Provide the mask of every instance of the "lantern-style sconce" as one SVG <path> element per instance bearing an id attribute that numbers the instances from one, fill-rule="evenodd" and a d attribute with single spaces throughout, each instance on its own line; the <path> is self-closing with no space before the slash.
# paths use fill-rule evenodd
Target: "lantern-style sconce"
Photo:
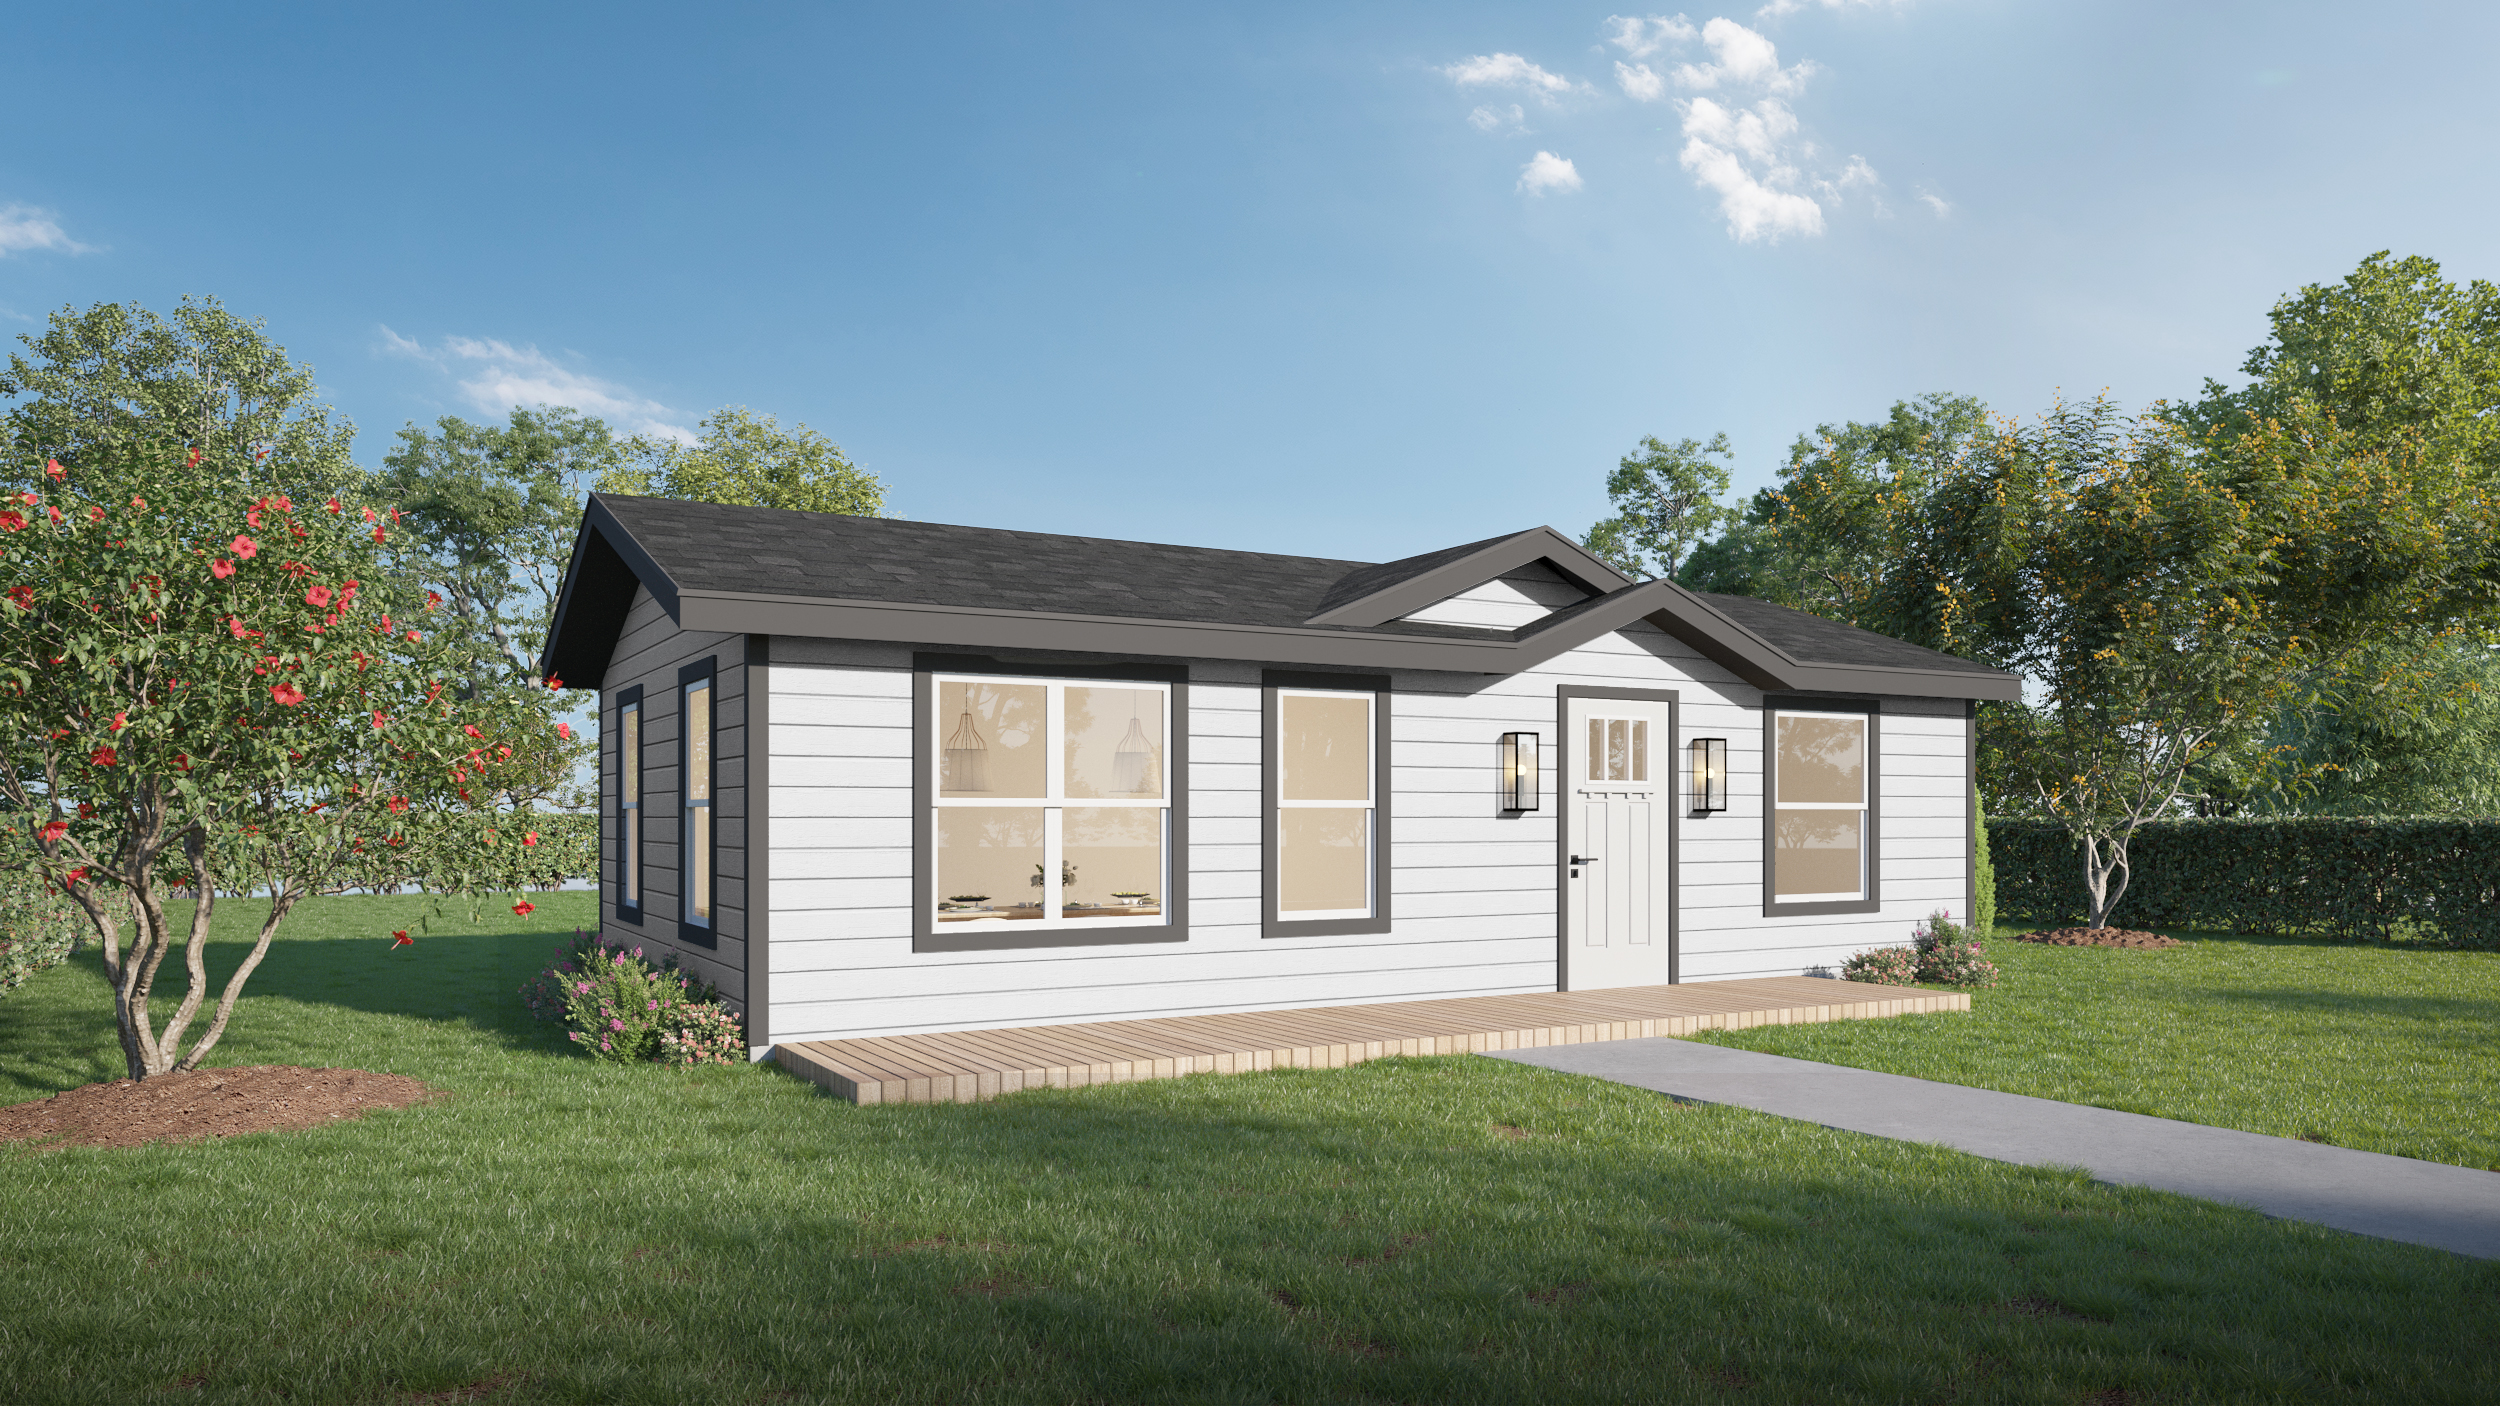
<path id="1" fill-rule="evenodd" d="M 1727 808 L 1727 741 L 1722 738 L 1694 738 L 1689 745 L 1691 784 L 1691 808 L 1694 813 L 1724 812 Z"/>
<path id="2" fill-rule="evenodd" d="M 1503 809 L 1516 812 L 1537 810 L 1540 804 L 1540 734 L 1533 732 L 1508 732 L 1501 735 L 1499 754 L 1499 785 Z"/>

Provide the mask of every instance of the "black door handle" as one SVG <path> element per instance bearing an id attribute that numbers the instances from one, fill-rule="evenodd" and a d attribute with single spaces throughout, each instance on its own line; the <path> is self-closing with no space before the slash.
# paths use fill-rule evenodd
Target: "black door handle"
<path id="1" fill-rule="evenodd" d="M 1580 866 L 1599 862 L 1599 857 L 1583 857 L 1574 855 L 1569 858 L 1570 866 Z"/>

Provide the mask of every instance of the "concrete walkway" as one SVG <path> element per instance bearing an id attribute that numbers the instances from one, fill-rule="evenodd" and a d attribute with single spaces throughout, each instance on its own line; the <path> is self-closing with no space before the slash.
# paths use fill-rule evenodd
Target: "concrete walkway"
<path id="1" fill-rule="evenodd" d="M 1660 1037 L 1488 1052 L 1491 1057 L 1599 1078 L 1709 1103 L 1727 1104 L 1860 1133 L 1945 1146 L 2003 1162 L 2084 1167 L 2098 1180 L 2175 1192 L 2367 1235 L 2500 1260 L 2500 1174 L 2467 1168 Z"/>

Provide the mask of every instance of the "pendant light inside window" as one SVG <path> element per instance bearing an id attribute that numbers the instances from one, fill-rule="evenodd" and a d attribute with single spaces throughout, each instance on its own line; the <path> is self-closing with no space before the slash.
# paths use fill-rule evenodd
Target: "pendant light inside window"
<path id="1" fill-rule="evenodd" d="M 1137 712 L 1137 692 L 1132 692 L 1132 719 L 1114 754 L 1116 786 L 1119 791 L 1129 794 L 1139 794 L 1147 792 L 1152 781 L 1152 744 L 1142 730 L 1142 724 Z"/>
<path id="2" fill-rule="evenodd" d="M 989 790 L 986 777 L 987 745 L 976 730 L 970 705 L 970 684 L 964 685 L 964 708 L 957 727 L 943 748 L 944 775 L 941 783 L 944 790 L 982 792 Z"/>

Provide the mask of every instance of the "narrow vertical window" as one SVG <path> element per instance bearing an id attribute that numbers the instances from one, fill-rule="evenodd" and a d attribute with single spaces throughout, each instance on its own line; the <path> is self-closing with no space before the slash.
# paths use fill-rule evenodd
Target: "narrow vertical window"
<path id="1" fill-rule="evenodd" d="M 1781 710 L 1773 722 L 1772 899 L 1776 902 L 1862 899 L 1868 894 L 1868 717 L 1863 714 L 1816 713 Z"/>
<path id="2" fill-rule="evenodd" d="M 641 850 L 642 828 L 641 803 L 641 707 L 638 695 L 620 706 L 618 766 L 618 885 L 615 902 L 620 909 L 639 911 L 641 904 Z"/>
<path id="3" fill-rule="evenodd" d="M 681 855 L 684 922 L 707 929 L 713 925 L 713 694 L 711 678 L 701 678 L 683 685 L 682 738 L 684 814 Z"/>
<path id="4" fill-rule="evenodd" d="M 1365 919 L 1375 914 L 1376 788 L 1374 694 L 1279 689 L 1277 699 L 1277 907 L 1280 920 Z"/>

